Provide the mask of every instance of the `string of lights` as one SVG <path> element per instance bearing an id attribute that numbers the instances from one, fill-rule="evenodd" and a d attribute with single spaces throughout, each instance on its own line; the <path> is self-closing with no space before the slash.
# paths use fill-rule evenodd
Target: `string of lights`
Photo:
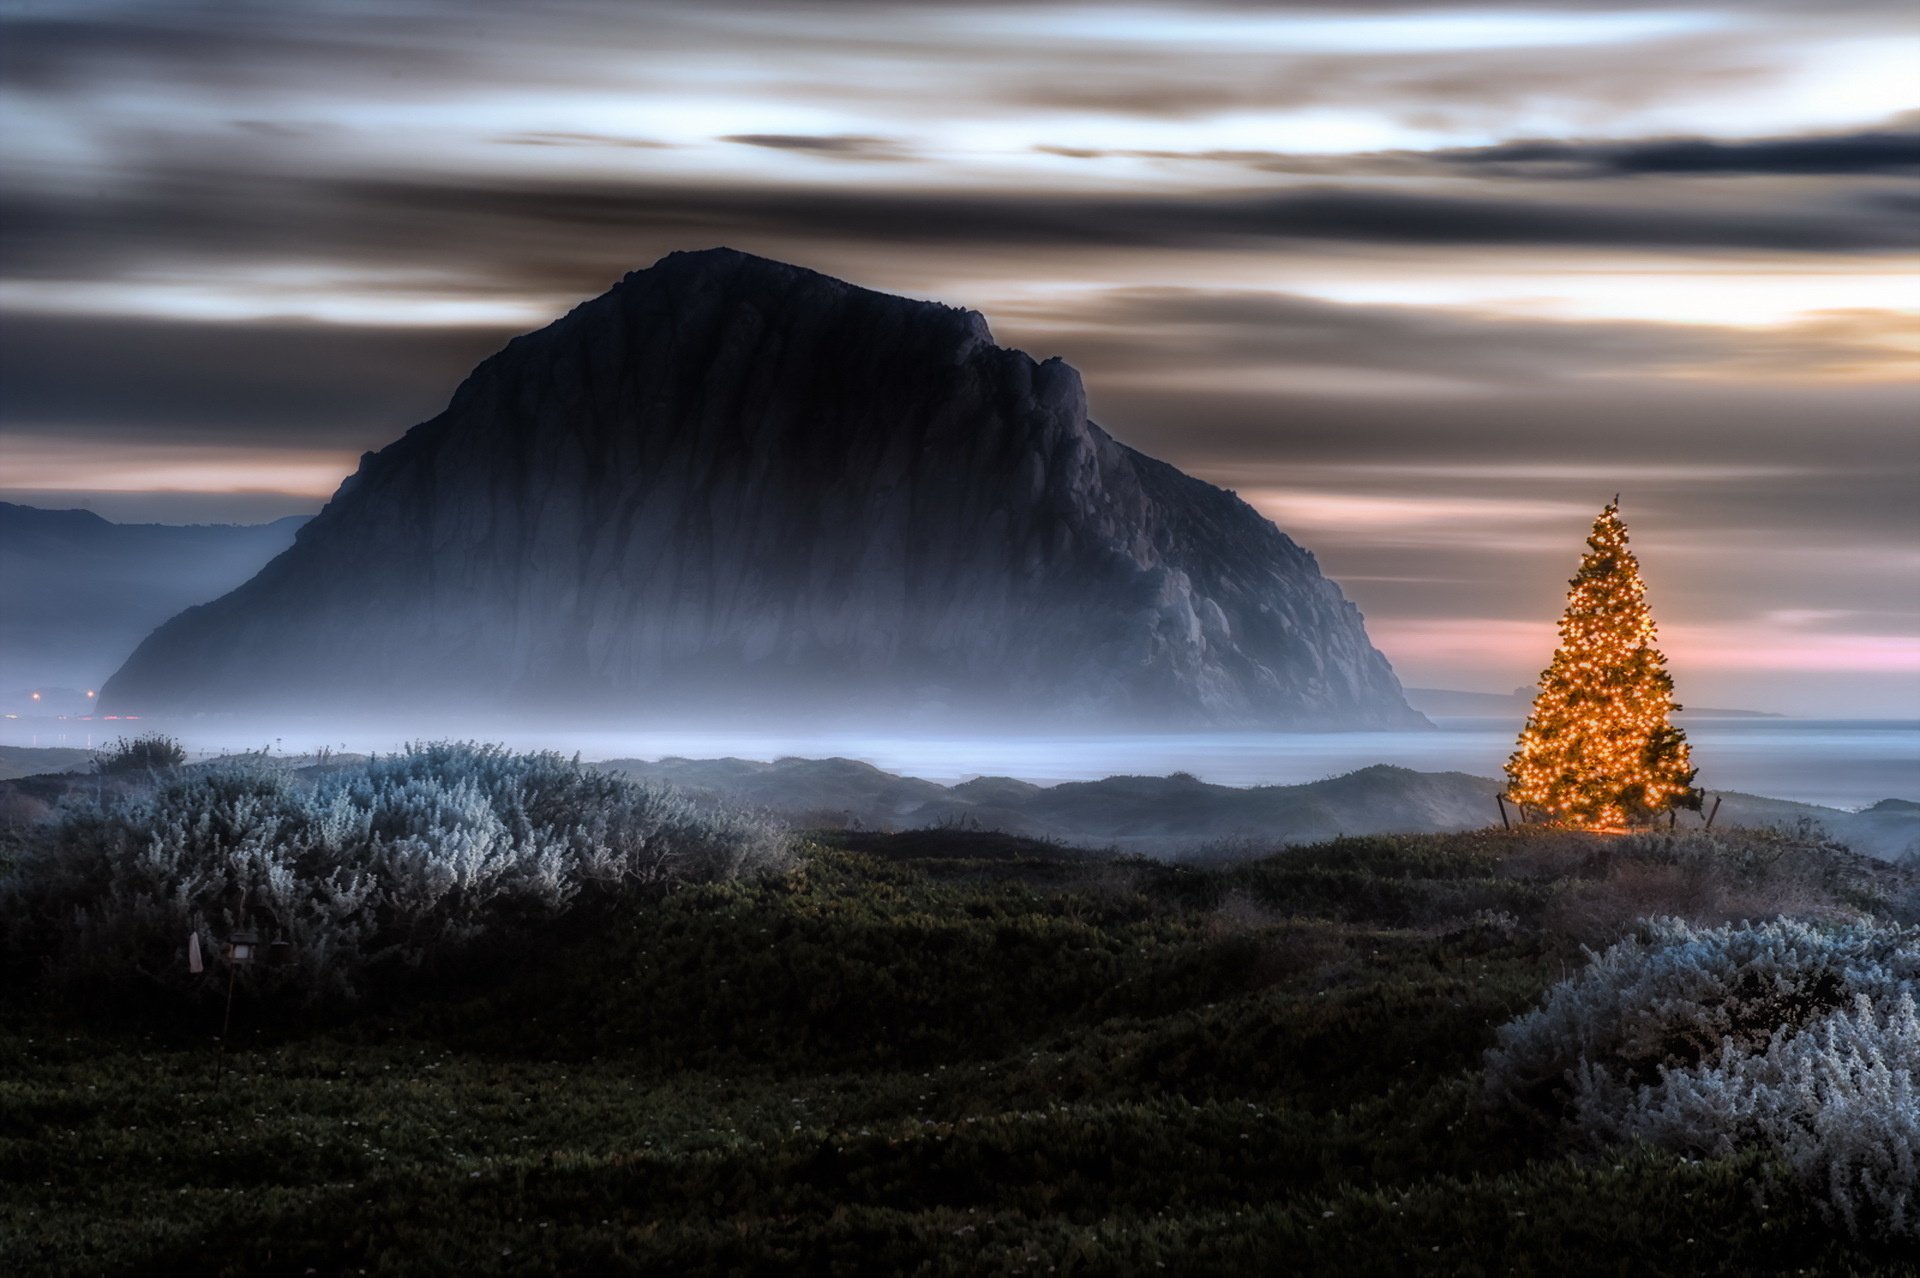
<path id="1" fill-rule="evenodd" d="M 1576 577 L 1571 580 L 1556 651 L 1542 675 L 1530 715 L 1507 766 L 1507 799 L 1555 824 L 1590 830 L 1624 830 L 1680 807 L 1699 807 L 1689 745 L 1670 717 L 1678 709 L 1664 655 L 1655 647 L 1656 632 L 1646 592 L 1615 498 L 1597 517 Z"/>

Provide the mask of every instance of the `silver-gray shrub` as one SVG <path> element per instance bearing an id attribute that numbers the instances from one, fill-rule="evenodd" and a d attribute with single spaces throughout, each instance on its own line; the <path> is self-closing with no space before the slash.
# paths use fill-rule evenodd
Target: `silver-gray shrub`
<path id="1" fill-rule="evenodd" d="M 122 987 L 147 981 L 189 990 L 207 986 L 187 971 L 187 938 L 196 931 L 207 954 L 236 929 L 291 942 L 289 965 L 256 974 L 312 1001 L 354 996 L 375 969 L 421 964 L 459 954 L 487 938 L 672 882 L 721 880 L 785 864 L 790 848 L 784 829 L 756 817 L 699 806 L 675 790 L 593 770 L 553 753 L 522 754 L 487 745 L 434 742 L 308 779 L 261 759 L 223 761 L 184 771 L 141 793 L 71 801 L 50 821 L 27 831 L 0 889 L 0 928 L 16 972 L 36 970 L 53 982 Z"/>
<path id="2" fill-rule="evenodd" d="M 1864 921 L 1821 926 L 1788 919 L 1699 930 L 1675 919 L 1655 919 L 1592 959 L 1584 970 L 1550 990 L 1542 1005 L 1502 1028 L 1486 1062 L 1489 1099 L 1520 1112 L 1566 1124 L 1597 1143 L 1640 1142 L 1694 1156 L 1758 1147 L 1772 1151 L 1836 1222 L 1857 1233 L 1920 1236 L 1920 1028 L 1914 1007 L 1920 984 L 1920 930 Z"/>

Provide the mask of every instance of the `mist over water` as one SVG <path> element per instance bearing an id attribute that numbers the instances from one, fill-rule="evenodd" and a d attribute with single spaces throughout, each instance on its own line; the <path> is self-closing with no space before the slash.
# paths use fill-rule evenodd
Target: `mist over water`
<path id="1" fill-rule="evenodd" d="M 1170 734 L 1034 735 L 831 730 L 822 732 L 726 730 L 486 722 L 446 720 L 405 725 L 305 721 L 274 723 L 205 719 L 88 720 L 0 719 L 0 745 L 92 749 L 123 735 L 159 730 L 178 737 L 196 754 L 268 749 L 277 754 L 306 754 L 322 748 L 358 752 L 394 750 L 410 740 L 460 738 L 579 754 L 585 759 L 847 757 L 884 769 L 949 784 L 982 775 L 1010 776 L 1042 784 L 1119 775 L 1163 775 L 1182 770 L 1212 783 L 1239 786 L 1303 783 L 1382 763 L 1428 772 L 1459 771 L 1494 778 L 1512 749 L 1519 724 L 1508 719 L 1440 718 L 1435 731 L 1308 733 L 1228 732 Z M 1920 720 L 1722 719 L 1686 723 L 1701 787 L 1855 810 L 1889 797 L 1920 801 Z"/>

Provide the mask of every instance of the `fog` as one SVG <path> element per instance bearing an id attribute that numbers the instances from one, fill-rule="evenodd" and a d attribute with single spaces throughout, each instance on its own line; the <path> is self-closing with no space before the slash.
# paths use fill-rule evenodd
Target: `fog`
<path id="1" fill-rule="evenodd" d="M 949 784 L 981 776 L 1009 776 L 1041 784 L 1125 775 L 1161 776 L 1184 771 L 1206 781 L 1233 786 L 1300 784 L 1384 763 L 1425 772 L 1458 771 L 1485 777 L 1498 776 L 1520 725 L 1509 719 L 1441 718 L 1434 731 L 1293 733 L 1249 732 L 1082 734 L 707 730 L 451 717 L 425 718 L 406 724 L 338 720 L 143 717 L 114 719 L 0 718 L 0 745 L 95 749 L 122 736 L 157 730 L 176 736 L 199 756 L 252 751 L 297 757 L 325 750 L 360 753 L 393 750 L 414 739 L 475 739 L 578 755 L 588 761 L 668 758 L 849 758 L 892 772 Z M 1702 787 L 1853 810 L 1892 797 L 1920 801 L 1920 722 L 1891 720 L 1723 719 L 1694 721 L 1686 725 Z"/>

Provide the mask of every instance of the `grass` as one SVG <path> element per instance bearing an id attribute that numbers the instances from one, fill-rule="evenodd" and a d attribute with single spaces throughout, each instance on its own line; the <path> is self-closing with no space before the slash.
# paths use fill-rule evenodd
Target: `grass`
<path id="1" fill-rule="evenodd" d="M 182 1001 L 65 1009 L 17 991 L 0 1008 L 0 1273 L 505 1274 L 533 1272 L 1049 1274 L 1902 1272 L 1903 1257 L 1837 1236 L 1756 1157 L 1701 1160 L 1581 1150 L 1478 1109 L 1473 1076 L 1495 1030 L 1580 959 L 1580 942 L 1664 907 L 1705 919 L 1765 898 L 1804 913 L 1896 905 L 1903 875 L 1777 836 L 1635 842 L 1493 834 L 1347 840 L 1234 865 L 1184 870 L 963 830 L 816 842 L 792 871 L 758 881 L 688 887 L 520 954 L 495 954 L 459 985 L 412 990 L 319 1023 L 243 998 L 224 1080 L 215 1086 L 217 1009 Z"/>

